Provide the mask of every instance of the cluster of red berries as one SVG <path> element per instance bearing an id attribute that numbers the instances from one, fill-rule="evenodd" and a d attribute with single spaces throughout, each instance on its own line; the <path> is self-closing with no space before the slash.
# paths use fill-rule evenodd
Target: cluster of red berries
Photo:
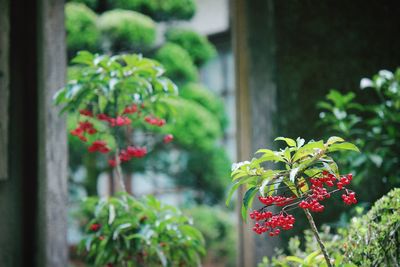
<path id="1" fill-rule="evenodd" d="M 95 115 L 90 109 L 83 109 L 78 112 L 83 116 L 85 116 L 98 119 L 98 120 L 107 122 L 111 127 L 131 125 L 132 121 L 127 115 L 137 113 L 140 115 L 141 112 L 136 104 L 131 105 L 126 107 L 121 115 L 114 118 L 102 113 Z M 119 161 L 116 158 L 111 158 L 108 162 L 111 167 L 117 166 L 118 162 L 122 163 L 129 161 L 133 158 L 139 158 L 144 157 L 147 153 L 147 147 L 139 147 L 129 146 L 125 149 L 122 149 L 118 156 Z M 85 134 L 93 135 L 98 132 L 92 123 L 88 121 L 79 122 L 78 127 L 70 132 L 72 135 L 76 136 L 80 139 L 85 142 L 88 140 Z M 88 148 L 89 152 L 109 153 L 111 150 L 103 140 L 95 140 Z M 163 119 L 157 118 L 153 116 L 148 116 L 144 118 L 147 123 L 161 127 L 167 122 Z M 163 137 L 163 142 L 167 144 L 173 141 L 173 135 L 168 134 Z M 143 104 L 141 107 L 144 108 Z"/>
<path id="2" fill-rule="evenodd" d="M 263 234 L 261 233 L 269 232 L 269 236 L 274 236 L 279 235 L 279 234 L 282 228 L 284 230 L 288 230 L 292 229 L 295 222 L 295 219 L 293 215 L 281 213 L 280 214 L 274 215 L 272 217 L 272 213 L 269 218 L 265 219 L 261 219 L 259 220 L 264 220 L 264 223 L 255 223 L 255 225 L 252 230 L 258 234 Z"/>
<path id="3" fill-rule="evenodd" d="M 357 203 L 357 199 L 355 197 L 355 193 L 353 192 L 349 192 L 351 193 L 345 192 L 348 194 L 344 194 L 341 196 L 345 204 L 350 205 L 355 204 Z"/>
<path id="4" fill-rule="evenodd" d="M 284 206 L 292 202 L 295 198 L 293 197 L 275 196 L 271 196 L 263 197 L 260 196 L 258 200 L 266 206 L 274 205 L 279 206 Z"/>
<path id="5" fill-rule="evenodd" d="M 93 142 L 91 146 L 89 146 L 88 151 L 91 152 L 95 152 L 97 151 L 101 153 L 106 153 L 110 152 L 110 150 L 107 146 L 106 142 L 101 140 L 97 140 Z"/>
<path id="6" fill-rule="evenodd" d="M 303 196 L 298 198 L 294 196 L 288 197 L 278 195 L 276 196 L 258 197 L 259 201 L 266 206 L 258 210 L 252 211 L 250 214 L 250 219 L 257 221 L 252 230 L 258 234 L 268 232 L 271 237 L 279 234 L 281 230 L 287 230 L 292 229 L 295 221 L 294 217 L 286 212 L 284 207 L 279 214 L 274 215 L 269 211 L 265 211 L 266 207 L 273 205 L 280 207 L 297 205 L 303 209 L 307 209 L 314 212 L 323 212 L 324 206 L 319 202 L 330 197 L 330 193 L 345 189 L 344 186 L 349 185 L 352 179 L 352 173 L 338 178 L 327 171 L 322 171 L 322 177 L 314 177 L 309 179 L 311 186 L 309 191 L 305 192 Z M 354 192 L 350 192 L 349 194 L 346 188 L 346 194 L 341 195 L 345 204 L 349 205 L 357 203 Z M 336 186 L 338 188 L 329 192 L 325 186 L 330 187 Z M 298 188 L 303 188 L 307 182 L 298 183 Z M 296 199 L 300 202 L 293 203 Z"/>
<path id="7" fill-rule="evenodd" d="M 156 118 L 151 116 L 146 116 L 144 120 L 149 124 L 152 125 L 160 127 L 164 126 L 166 122 L 165 119 Z"/>
<path id="8" fill-rule="evenodd" d="M 131 120 L 131 119 L 125 116 L 118 116 L 115 118 L 109 117 L 108 115 L 101 113 L 103 114 L 98 114 L 97 117 L 100 120 L 108 122 L 111 127 L 122 126 L 126 125 L 130 125 L 132 121 Z"/>
<path id="9" fill-rule="evenodd" d="M 93 124 L 87 121 L 83 122 L 79 122 L 79 123 L 78 127 L 73 130 L 71 130 L 71 134 L 78 137 L 81 141 L 86 142 L 87 142 L 87 137 L 84 136 L 85 132 L 86 133 L 90 135 L 97 133 L 97 131 L 93 126 Z"/>
<path id="10" fill-rule="evenodd" d="M 134 105 L 129 106 L 124 109 L 123 114 L 133 114 L 137 112 L 138 110 L 138 109 L 137 105 L 133 104 Z"/>
<path id="11" fill-rule="evenodd" d="M 93 223 L 95 224 L 90 225 L 89 230 L 95 232 L 97 232 L 101 227 L 101 225 L 97 223 Z"/>

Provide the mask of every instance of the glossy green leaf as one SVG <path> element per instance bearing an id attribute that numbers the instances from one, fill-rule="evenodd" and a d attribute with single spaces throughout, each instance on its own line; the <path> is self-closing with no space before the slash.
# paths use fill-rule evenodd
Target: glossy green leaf
<path id="1" fill-rule="evenodd" d="M 286 142 L 288 146 L 293 147 L 297 146 L 296 145 L 296 141 L 290 138 L 280 137 L 277 138 L 276 137 L 274 141 L 280 141 L 278 140 L 284 141 Z"/>
<path id="2" fill-rule="evenodd" d="M 349 150 L 353 151 L 360 152 L 360 151 L 357 146 L 351 143 L 347 142 L 342 142 L 344 143 L 336 143 L 329 146 L 328 151 L 329 152 L 339 151 L 344 150 Z"/>
<path id="3" fill-rule="evenodd" d="M 255 195 L 256 195 L 257 191 L 257 187 L 253 187 L 249 189 L 248 189 L 245 194 L 243 198 L 243 203 L 241 212 L 242 216 L 242 217 L 245 221 L 247 217 L 247 211 L 249 207 L 250 206 L 251 206 L 253 200 Z"/>

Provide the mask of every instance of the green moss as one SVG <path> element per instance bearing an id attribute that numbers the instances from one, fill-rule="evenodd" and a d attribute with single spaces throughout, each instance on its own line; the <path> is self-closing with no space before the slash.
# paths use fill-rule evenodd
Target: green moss
<path id="1" fill-rule="evenodd" d="M 66 3 L 65 8 L 66 16 L 65 23 L 67 35 L 67 45 L 69 54 L 72 55 L 76 53 L 77 51 L 82 50 L 96 51 L 99 47 L 100 34 L 98 29 L 96 25 L 97 15 L 89 8 L 83 4 L 75 3 Z"/>
<path id="2" fill-rule="evenodd" d="M 197 81 L 198 77 L 197 69 L 193 63 L 191 58 L 187 51 L 180 46 L 172 43 L 166 43 L 156 52 L 155 58 L 163 64 L 166 70 L 166 75 L 175 81 L 179 82 L 192 81 Z"/>
<path id="3" fill-rule="evenodd" d="M 194 62 L 197 66 L 201 66 L 216 55 L 216 50 L 214 46 L 209 42 L 207 38 L 194 31 L 189 29 L 179 28 L 170 28 L 166 33 L 166 38 L 168 41 L 179 45 L 188 51 Z"/>
<path id="4" fill-rule="evenodd" d="M 141 51 L 153 45 L 156 37 L 156 26 L 153 20 L 147 16 L 134 11 L 121 10 L 117 9 L 103 13 L 99 19 L 99 27 L 105 39 L 105 46 L 112 51 L 129 50 Z"/>
<path id="5" fill-rule="evenodd" d="M 224 104 L 221 98 L 209 89 L 200 84 L 196 83 L 188 83 L 181 87 L 180 94 L 183 98 L 194 101 L 204 107 L 218 118 L 222 129 L 226 128 L 228 121 L 227 116 L 225 110 Z"/>
<path id="6" fill-rule="evenodd" d="M 150 16 L 157 21 L 180 20 L 187 20 L 192 18 L 195 13 L 196 9 L 196 4 L 194 0 L 134 0 L 115 0 L 113 5 L 117 8 L 132 10 L 140 12 Z"/>

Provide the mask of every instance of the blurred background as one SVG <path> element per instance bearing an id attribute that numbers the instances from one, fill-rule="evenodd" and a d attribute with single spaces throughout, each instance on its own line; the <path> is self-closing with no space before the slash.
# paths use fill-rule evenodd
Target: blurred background
<path id="1" fill-rule="evenodd" d="M 309 231 L 302 235 L 307 223 L 298 213 L 295 229 L 274 238 L 256 236 L 251 231 L 252 225 L 240 219 L 236 200 L 228 208 L 225 204 L 232 163 L 251 159 L 259 148 L 279 148 L 273 141 L 278 135 L 292 138 L 319 139 L 336 135 L 358 145 L 362 154 L 339 154 L 338 159 L 344 173 L 352 172 L 355 178 L 351 188 L 358 193 L 359 205 L 355 208 L 345 207 L 338 196 L 334 196 L 324 213 L 315 215 L 317 226 L 323 225 L 323 237 L 334 255 L 342 256 L 345 244 L 338 242 L 349 237 L 362 242 L 367 225 L 373 225 L 376 215 L 396 211 L 393 217 L 378 216 L 394 224 L 385 224 L 375 231 L 385 240 L 394 232 L 399 244 L 399 208 L 391 203 L 399 203 L 398 191 L 377 204 L 373 204 L 392 189 L 400 186 L 399 156 L 400 118 L 400 34 L 400 2 L 396 1 L 234 0 L 50 0 L 0 0 L 0 212 L 5 215 L 0 217 L 0 266 L 65 266 L 66 260 L 73 266 L 85 266 L 75 250 L 83 235 L 79 209 L 80 200 L 88 196 L 112 196 L 118 189 L 104 158 L 88 153 L 85 147 L 66 132 L 73 128 L 73 118 L 66 116 L 67 128 L 54 110 L 52 98 L 56 90 L 65 84 L 65 79 L 74 79 L 81 69 L 67 63 L 81 50 L 102 54 L 140 53 L 163 64 L 167 76 L 177 84 L 182 98 L 175 103 L 179 112 L 175 124 L 168 129 L 175 137 L 173 144 L 155 149 L 146 157 L 123 166 L 128 191 L 135 197 L 151 194 L 163 202 L 179 207 L 205 236 L 207 255 L 202 260 L 203 266 L 280 266 L 287 255 L 304 258 L 316 249 Z M 378 251 L 370 258 L 378 258 L 386 253 L 380 245 L 370 251 Z M 362 246 L 352 248 L 354 252 L 363 255 Z M 399 254 L 396 244 L 392 249 Z M 374 266 L 364 262 L 362 266 Z"/>

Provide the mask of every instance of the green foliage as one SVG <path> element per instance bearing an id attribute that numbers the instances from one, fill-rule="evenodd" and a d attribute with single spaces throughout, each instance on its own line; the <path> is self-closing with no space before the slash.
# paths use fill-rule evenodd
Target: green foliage
<path id="1" fill-rule="evenodd" d="M 180 46 L 172 43 L 166 43 L 156 52 L 155 58 L 163 64 L 166 70 L 166 75 L 172 79 L 172 80 L 181 82 L 186 81 L 196 81 L 198 78 L 197 68 L 195 66 L 188 52 Z"/>
<path id="2" fill-rule="evenodd" d="M 233 182 L 228 196 L 227 203 L 228 204 L 233 193 L 242 185 L 247 186 L 247 191 L 244 196 L 242 206 L 242 216 L 245 220 L 247 213 L 247 209 L 253 205 L 251 204 L 258 191 L 262 196 L 271 195 L 279 188 L 280 184 L 284 184 L 295 196 L 301 197 L 308 191 L 308 187 L 305 181 L 319 173 L 326 171 L 338 177 L 340 176 L 338 167 L 336 163 L 330 155 L 333 152 L 337 151 L 350 150 L 359 152 L 358 148 L 351 143 L 345 142 L 342 138 L 333 136 L 329 138 L 325 143 L 323 140 L 317 141 L 311 141 L 306 144 L 304 139 L 299 138 L 295 140 L 289 138 L 279 137 L 274 140 L 285 142 L 287 146 L 279 151 L 273 151 L 269 149 L 259 149 L 255 154 L 262 154 L 260 158 L 255 158 L 250 162 L 244 162 L 235 164 L 231 175 Z M 278 169 L 267 169 L 266 171 L 262 165 L 268 162 L 275 163 L 280 163 Z"/>
<path id="3" fill-rule="evenodd" d="M 162 75 L 164 71 L 161 65 L 155 61 L 150 59 L 144 58 L 139 55 L 121 55 L 112 57 L 101 55 L 94 55 L 86 51 L 81 51 L 71 62 L 80 65 L 80 71 L 74 73 L 75 79 L 69 81 L 65 87 L 57 92 L 54 98 L 55 103 L 64 105 L 63 111 L 69 111 L 74 112 L 85 108 L 90 107 L 94 113 L 101 113 L 105 111 L 109 114 L 114 115 L 121 114 L 125 107 L 133 103 L 142 104 L 151 103 L 155 104 L 162 100 L 162 96 L 172 96 L 177 95 L 177 87 L 167 78 Z"/>
<path id="4" fill-rule="evenodd" d="M 399 266 L 400 258 L 399 250 L 400 246 L 400 189 L 396 188 L 377 201 L 369 212 L 361 217 L 354 217 L 350 222 L 349 226 L 338 230 L 336 234 L 332 234 L 329 227 L 323 226 L 320 234 L 321 238 L 330 254 L 335 261 L 335 266 L 343 266 L 347 267 L 360 266 Z M 305 230 L 304 235 L 305 239 L 302 245 L 299 237 L 295 236 L 290 239 L 288 247 L 288 253 L 278 250 L 272 260 L 265 258 L 257 267 L 271 267 L 318 266 L 326 266 L 324 262 L 319 262 L 322 256 L 318 248 L 317 242 L 310 230 Z"/>
<path id="5" fill-rule="evenodd" d="M 228 119 L 222 99 L 210 90 L 202 85 L 197 83 L 187 83 L 180 88 L 180 96 L 186 99 L 194 101 L 198 103 L 204 107 L 217 117 L 220 122 L 221 128 L 225 129 L 228 123 Z"/>
<path id="6" fill-rule="evenodd" d="M 169 99 L 165 101 L 171 106 L 174 107 L 175 113 L 174 117 L 175 117 L 174 125 L 165 125 L 164 130 L 174 135 L 175 141 L 184 148 L 191 149 L 199 149 L 204 151 L 208 151 L 215 148 L 216 140 L 223 135 L 217 118 L 210 112 L 201 105 L 189 100 L 183 99 Z"/>
<path id="7" fill-rule="evenodd" d="M 342 158 L 343 164 L 348 165 L 350 170 L 360 177 L 366 177 L 365 182 L 355 179 L 355 183 L 358 183 L 365 193 L 365 198 L 373 201 L 381 194 L 385 192 L 394 186 L 399 186 L 400 169 L 398 167 L 400 159 L 399 155 L 400 147 L 400 131 L 398 131 L 400 124 L 400 69 L 393 73 L 382 69 L 372 80 L 364 78 L 361 82 L 362 89 L 366 89 L 358 96 L 367 95 L 368 100 L 366 104 L 355 101 L 356 97 L 355 93 L 351 92 L 346 94 L 333 90 L 328 94 L 325 101 L 318 104 L 323 111 L 321 114 L 322 123 L 329 134 L 338 134 L 353 142 L 364 151 L 363 155 L 358 156 L 348 155 Z M 369 179 L 373 179 L 375 182 L 371 183 Z"/>
<path id="8" fill-rule="evenodd" d="M 67 3 L 65 6 L 65 23 L 67 34 L 67 46 L 69 55 L 73 55 L 80 50 L 84 50 L 97 51 L 99 46 L 100 37 L 100 33 L 96 25 L 97 21 L 97 15 L 93 11 L 83 4 L 75 3 Z"/>
<path id="9" fill-rule="evenodd" d="M 347 252 L 346 256 L 348 260 L 359 266 L 398 266 L 400 263 L 400 188 L 392 190 L 385 196 L 378 200 L 367 214 L 360 218 L 352 218 L 348 232 L 348 237 L 346 241 Z"/>
<path id="10" fill-rule="evenodd" d="M 202 206 L 197 206 L 186 211 L 189 216 L 193 218 L 193 226 L 201 232 L 204 236 L 208 259 L 214 263 L 225 264 L 222 266 L 236 266 L 235 262 L 236 260 L 236 251 L 237 235 L 235 231 L 235 224 L 231 214 L 218 207 Z"/>
<path id="11" fill-rule="evenodd" d="M 124 194 L 119 196 L 106 199 L 90 198 L 84 202 L 83 209 L 85 225 L 84 230 L 86 235 L 80 244 L 80 250 L 85 252 L 85 258 L 87 262 L 96 266 L 104 266 L 109 263 L 119 266 L 197 266 L 200 261 L 200 256 L 205 254 L 203 235 L 190 224 L 189 220 L 184 216 L 176 208 L 162 204 L 154 198 L 149 196 L 140 201 L 128 195 Z"/>
<path id="12" fill-rule="evenodd" d="M 189 152 L 186 168 L 178 177 L 178 183 L 187 186 L 189 185 L 207 193 L 199 195 L 196 199 L 198 203 L 203 203 L 214 204 L 219 203 L 224 196 L 226 188 L 229 184 L 229 177 L 231 162 L 225 150 L 219 147 L 215 147 L 211 150 L 204 151 L 200 150 Z"/>
<path id="13" fill-rule="evenodd" d="M 104 39 L 106 50 L 118 51 L 125 50 L 143 51 L 153 45 L 156 37 L 156 26 L 153 20 L 149 17 L 140 13 L 133 11 L 115 9 L 115 10 L 108 11 L 102 14 L 99 19 L 99 27 Z"/>
<path id="14" fill-rule="evenodd" d="M 192 58 L 193 62 L 198 66 L 201 66 L 216 55 L 216 50 L 214 46 L 208 41 L 206 37 L 192 30 L 183 28 L 170 28 L 166 33 L 166 37 L 167 41 L 174 43 L 179 45 L 189 52 L 189 54 Z"/>
<path id="15" fill-rule="evenodd" d="M 194 0 L 134 0 L 115 0 L 113 4 L 117 8 L 133 10 L 140 12 L 149 16 L 158 21 L 181 20 L 187 20 L 192 18 L 195 13 L 196 9 L 196 4 Z"/>
<path id="16" fill-rule="evenodd" d="M 69 0 L 66 2 L 78 3 L 83 4 L 90 8 L 90 9 L 95 10 L 97 8 L 98 4 L 98 0 Z"/>

